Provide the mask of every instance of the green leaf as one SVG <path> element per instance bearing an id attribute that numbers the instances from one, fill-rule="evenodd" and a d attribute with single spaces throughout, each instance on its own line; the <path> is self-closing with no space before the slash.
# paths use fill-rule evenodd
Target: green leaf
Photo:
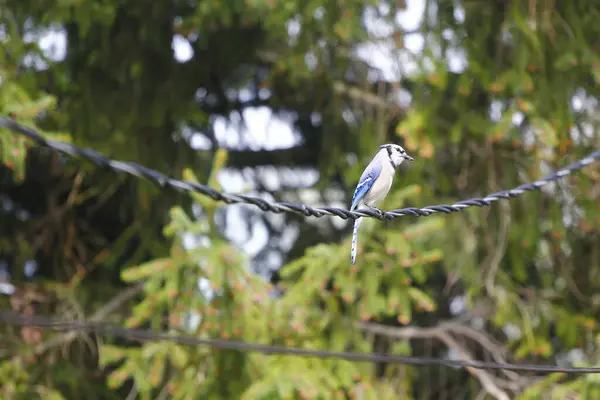
<path id="1" fill-rule="evenodd" d="M 278 393 L 281 399 L 289 399 L 293 398 L 293 394 L 295 390 L 294 384 L 284 377 L 281 378 L 283 379 L 278 379 L 276 383 Z"/>
<path id="2" fill-rule="evenodd" d="M 552 373 L 545 377 L 540 379 L 537 383 L 532 386 L 528 387 L 517 399 L 522 400 L 528 399 L 535 400 L 539 399 L 541 394 L 548 388 L 554 385 L 566 375 L 563 373 Z"/>
<path id="3" fill-rule="evenodd" d="M 143 264 L 123 270 L 121 273 L 121 279 L 126 282 L 131 282 L 139 280 L 146 278 L 150 276 L 155 276 L 163 273 L 174 266 L 172 260 L 169 258 L 162 258 L 153 260 Z"/>
<path id="4" fill-rule="evenodd" d="M 592 69 L 592 75 L 594 79 L 595 83 L 600 85 L 600 66 L 594 66 Z"/>
<path id="5" fill-rule="evenodd" d="M 549 146 L 553 147 L 558 144 L 558 137 L 556 131 L 550 122 L 542 118 L 532 118 L 531 122 L 532 126 L 540 131 L 540 138 L 543 142 Z"/>
<path id="6" fill-rule="evenodd" d="M 424 112 L 421 111 L 411 110 L 402 121 L 398 125 L 396 129 L 396 135 L 401 136 L 405 139 L 405 146 L 408 151 L 413 151 L 417 150 L 417 137 L 420 130 L 424 128 L 426 119 Z"/>
<path id="7" fill-rule="evenodd" d="M 151 387 L 154 388 L 158 387 L 161 382 L 164 373 L 165 367 L 165 357 L 164 353 L 160 353 L 155 356 L 152 360 L 150 364 L 150 370 L 148 375 L 147 380 Z"/>
<path id="8" fill-rule="evenodd" d="M 420 255 L 416 261 L 420 264 L 424 264 L 437 262 L 439 261 L 443 258 L 443 254 L 442 250 L 438 249 L 434 249 L 421 254 Z"/>
<path id="9" fill-rule="evenodd" d="M 393 191 L 387 196 L 383 204 L 385 208 L 397 208 L 404 204 L 407 200 L 412 199 L 418 198 L 422 191 L 421 185 L 415 184 L 410 184 Z"/>
<path id="10" fill-rule="evenodd" d="M 9 104 L 5 106 L 5 114 L 14 114 L 20 118 L 34 118 L 42 111 L 48 110 L 52 108 L 56 105 L 56 97 L 48 95 L 44 95 L 39 99 L 34 101 L 20 102 L 9 103 Z"/>
<path id="11" fill-rule="evenodd" d="M 411 224 L 405 227 L 403 230 L 404 237 L 408 240 L 412 240 L 415 238 L 422 238 L 430 233 L 442 230 L 445 224 L 444 218 L 439 216 L 430 216 L 430 217 Z"/>
<path id="12" fill-rule="evenodd" d="M 99 361 L 100 365 L 105 366 L 112 363 L 119 361 L 126 357 L 127 355 L 126 351 L 119 347 L 106 344 L 100 347 L 100 357 Z"/>
<path id="13" fill-rule="evenodd" d="M 398 321 L 403 324 L 407 324 L 411 322 L 412 316 L 412 308 L 410 302 L 410 298 L 407 296 L 403 296 L 399 298 L 400 303 L 399 308 L 399 310 Z"/>
<path id="14" fill-rule="evenodd" d="M 450 135 L 451 143 L 456 144 L 457 144 L 462 140 L 463 134 L 463 124 L 460 122 L 458 122 L 453 125 L 451 130 L 450 131 Z"/>
<path id="15" fill-rule="evenodd" d="M 128 361 L 111 373 L 109 375 L 107 381 L 108 386 L 112 389 L 115 389 L 121 387 L 125 381 L 132 377 L 134 371 L 136 367 L 133 363 Z"/>
<path id="16" fill-rule="evenodd" d="M 179 368 L 182 369 L 188 364 L 189 360 L 188 354 L 185 349 L 178 345 L 174 344 L 169 347 L 169 356 L 174 365 Z"/>
<path id="17" fill-rule="evenodd" d="M 55 390 L 48 390 L 44 389 L 39 391 L 44 393 L 44 398 L 45 398 L 49 400 L 66 400 L 66 399 L 59 391 Z"/>
<path id="18" fill-rule="evenodd" d="M 392 344 L 390 354 L 401 356 L 412 356 L 412 347 L 409 340 L 401 340 L 397 341 Z"/>
<path id="19" fill-rule="evenodd" d="M 578 64 L 577 56 L 573 53 L 568 52 L 563 54 L 554 61 L 554 68 L 560 71 L 565 71 L 572 68 Z"/>
<path id="20" fill-rule="evenodd" d="M 436 305 L 434 301 L 427 294 L 420 290 L 414 287 L 409 287 L 407 291 L 409 296 L 411 297 L 413 301 L 417 303 L 422 307 L 428 312 L 435 311 Z"/>

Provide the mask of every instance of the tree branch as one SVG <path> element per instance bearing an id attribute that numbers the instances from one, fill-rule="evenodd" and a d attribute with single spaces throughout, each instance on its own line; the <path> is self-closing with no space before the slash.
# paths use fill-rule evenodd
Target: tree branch
<path id="1" fill-rule="evenodd" d="M 499 400 L 509 400 L 508 394 L 499 388 L 494 381 L 494 377 L 484 370 L 471 367 L 465 367 L 469 372 L 479 380 L 483 388 L 490 394 Z M 473 361 L 473 359 L 465 348 L 463 347 L 457 342 L 446 332 L 441 330 L 435 333 L 435 337 L 447 345 L 447 347 L 452 348 L 458 351 L 461 358 L 466 361 Z"/>
<path id="2" fill-rule="evenodd" d="M 461 325 L 451 321 L 443 322 L 433 327 L 424 328 L 416 327 L 395 327 L 372 323 L 356 322 L 358 328 L 365 332 L 378 334 L 396 339 L 405 339 L 405 340 L 418 338 L 423 339 L 436 339 L 443 343 L 448 347 L 458 351 L 461 358 L 466 361 L 473 361 L 473 359 L 467 350 L 452 338 L 450 333 L 458 327 L 458 331 L 466 332 L 469 331 L 469 337 L 475 340 L 492 353 L 496 352 L 488 349 L 493 343 L 488 339 L 484 333 L 476 330 L 465 325 Z M 485 390 L 496 399 L 501 400 L 509 400 L 508 394 L 497 385 L 493 376 L 485 370 L 477 369 L 470 367 L 465 367 L 480 383 Z"/>
<path id="3" fill-rule="evenodd" d="M 137 295 L 143 290 L 143 282 L 142 282 L 123 291 L 118 294 L 90 317 L 89 322 L 101 322 L 106 319 L 106 317 L 118 310 L 123 304 Z M 74 339 L 79 333 L 72 331 L 56 336 L 51 339 L 37 345 L 34 350 L 35 354 L 40 354 L 45 352 L 52 348 L 68 343 Z"/>
<path id="4" fill-rule="evenodd" d="M 275 166 L 298 167 L 313 167 L 318 164 L 318 155 L 315 149 L 300 146 L 286 149 L 274 150 L 260 150 L 256 151 L 248 150 L 228 150 L 228 160 L 227 167 L 236 168 L 263 166 L 271 165 Z"/>

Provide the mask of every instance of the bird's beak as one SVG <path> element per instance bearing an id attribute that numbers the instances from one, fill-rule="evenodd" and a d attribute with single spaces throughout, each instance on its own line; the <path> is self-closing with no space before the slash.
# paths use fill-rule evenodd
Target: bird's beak
<path id="1" fill-rule="evenodd" d="M 407 154 L 406 155 L 405 153 L 404 158 L 410 161 L 414 161 L 414 158 L 410 156 Z"/>

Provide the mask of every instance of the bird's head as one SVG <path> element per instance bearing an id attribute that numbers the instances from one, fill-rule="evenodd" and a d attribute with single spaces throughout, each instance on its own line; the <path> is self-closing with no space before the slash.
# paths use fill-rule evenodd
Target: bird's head
<path id="1" fill-rule="evenodd" d="M 405 160 L 413 161 L 415 159 L 406 153 L 405 149 L 399 145 L 395 144 L 385 144 L 380 146 L 380 149 L 386 150 L 391 163 L 395 167 L 397 167 Z"/>

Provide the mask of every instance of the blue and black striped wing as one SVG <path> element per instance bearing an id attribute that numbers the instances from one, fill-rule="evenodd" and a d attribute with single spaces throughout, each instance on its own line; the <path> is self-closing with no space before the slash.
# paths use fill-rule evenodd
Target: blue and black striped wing
<path id="1" fill-rule="evenodd" d="M 354 210 L 358 205 L 358 204 L 364 197 L 371 188 L 376 180 L 379 176 L 381 172 L 381 164 L 377 160 L 373 160 L 367 167 L 363 173 L 355 190 L 352 200 L 352 204 L 350 210 Z"/>

